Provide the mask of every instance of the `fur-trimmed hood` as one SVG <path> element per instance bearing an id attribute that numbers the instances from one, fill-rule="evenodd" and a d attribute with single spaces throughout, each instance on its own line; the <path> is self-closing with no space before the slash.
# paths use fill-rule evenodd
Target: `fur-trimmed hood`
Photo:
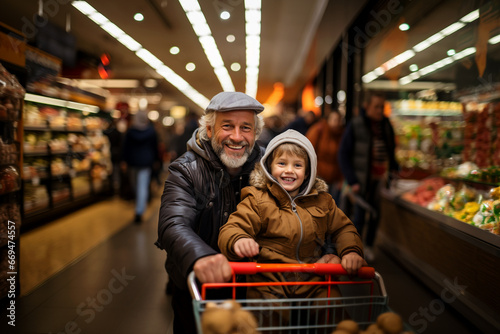
<path id="1" fill-rule="evenodd" d="M 256 164 L 255 167 L 250 176 L 250 185 L 260 189 L 265 189 L 268 183 L 272 182 L 278 184 L 276 180 L 267 169 L 266 165 L 266 161 L 276 147 L 284 143 L 292 143 L 300 146 L 305 149 L 309 157 L 310 170 L 310 174 L 306 179 L 300 190 L 299 195 L 307 195 L 314 189 L 320 192 L 328 192 L 328 187 L 326 182 L 316 176 L 317 168 L 317 157 L 314 148 L 308 139 L 297 131 L 293 130 L 288 130 L 273 138 L 269 143 L 266 149 L 266 152 L 260 161 L 260 164 Z"/>

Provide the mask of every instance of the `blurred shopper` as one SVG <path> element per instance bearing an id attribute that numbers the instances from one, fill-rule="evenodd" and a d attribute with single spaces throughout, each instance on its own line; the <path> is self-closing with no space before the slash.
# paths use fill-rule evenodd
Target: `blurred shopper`
<path id="1" fill-rule="evenodd" d="M 391 174 L 399 169 L 395 158 L 395 137 L 393 128 L 388 118 L 384 116 L 385 95 L 377 92 L 368 92 L 363 108 L 360 110 L 360 114 L 352 119 L 347 126 L 342 138 L 339 153 L 339 160 L 342 172 L 349 186 L 354 198 L 360 198 L 355 202 L 353 222 L 362 237 L 366 221 L 365 254 L 367 261 L 374 261 L 373 247 L 379 221 L 379 208 L 380 190 L 385 184 Z M 368 220 L 366 217 L 367 208 L 371 209 Z"/>
<path id="2" fill-rule="evenodd" d="M 197 114 L 193 112 L 189 112 L 186 116 L 183 130 L 181 134 L 174 136 L 172 142 L 172 146 L 175 152 L 175 156 L 174 159 L 179 157 L 187 151 L 187 143 L 196 129 L 198 128 L 198 118 L 199 118 Z"/>
<path id="3" fill-rule="evenodd" d="M 300 110 L 295 119 L 286 126 L 284 130 L 292 129 L 297 131 L 304 135 L 306 134 L 308 130 L 316 121 L 316 115 L 313 111 L 309 111 L 302 115 L 303 111 L 301 110 Z"/>
<path id="4" fill-rule="evenodd" d="M 110 177 L 111 181 L 113 195 L 119 193 L 121 183 L 120 176 L 120 167 L 122 147 L 123 140 L 124 134 L 118 130 L 117 125 L 118 120 L 110 117 L 107 121 L 107 128 L 103 132 L 107 137 L 109 141 L 110 145 L 110 151 L 112 166 L 112 173 Z"/>
<path id="5" fill-rule="evenodd" d="M 142 216 L 145 210 L 149 196 L 151 175 L 154 163 L 159 160 L 158 155 L 159 151 L 157 134 L 152 123 L 149 121 L 146 110 L 140 110 L 133 116 L 130 128 L 126 132 L 123 145 L 122 156 L 123 156 L 122 167 L 130 177 L 131 183 L 135 191 L 135 212 L 134 223 L 142 223 Z"/>
<path id="6" fill-rule="evenodd" d="M 217 245 L 219 230 L 226 222 L 240 200 L 241 189 L 249 185 L 249 174 L 262 156 L 263 152 L 256 142 L 263 128 L 263 120 L 259 114 L 264 108 L 257 100 L 241 92 L 222 92 L 213 97 L 200 121 L 200 125 L 189 141 L 187 152 L 170 164 L 161 202 L 158 227 L 158 238 L 156 245 L 167 252 L 166 269 L 172 284 L 172 306 L 174 313 L 174 334 L 196 333 L 196 328 L 191 297 L 186 282 L 188 274 L 193 270 L 199 282 L 224 282 L 231 278 L 231 268 L 226 257 L 221 254 Z"/>
<path id="7" fill-rule="evenodd" d="M 265 125 L 261 135 L 257 141 L 258 144 L 263 147 L 267 147 L 268 143 L 277 135 L 283 131 L 283 123 L 279 115 L 272 115 L 263 119 Z"/>
<path id="8" fill-rule="evenodd" d="M 312 144 L 317 154 L 318 163 L 317 170 L 318 176 L 327 182 L 329 188 L 329 192 L 337 204 L 339 203 L 341 189 L 342 189 L 343 176 L 338 161 L 338 153 L 343 130 L 342 117 L 338 111 L 331 111 L 327 116 L 315 124 L 311 126 L 306 135 Z"/>

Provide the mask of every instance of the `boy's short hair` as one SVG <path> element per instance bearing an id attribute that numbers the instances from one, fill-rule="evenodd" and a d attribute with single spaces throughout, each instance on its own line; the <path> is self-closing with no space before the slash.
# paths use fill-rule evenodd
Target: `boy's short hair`
<path id="1" fill-rule="evenodd" d="M 309 156 L 306 150 L 302 147 L 294 143 L 287 143 L 282 144 L 278 146 L 273 150 L 268 158 L 266 164 L 268 169 L 270 171 L 272 162 L 277 156 L 280 156 L 286 153 L 297 156 L 300 158 L 304 159 L 306 166 L 306 175 L 309 175 L 310 167 Z"/>

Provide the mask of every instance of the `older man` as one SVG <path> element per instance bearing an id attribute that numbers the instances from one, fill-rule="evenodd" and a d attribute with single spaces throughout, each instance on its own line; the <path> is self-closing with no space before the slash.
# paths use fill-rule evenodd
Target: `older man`
<path id="1" fill-rule="evenodd" d="M 173 283 L 172 292 L 172 305 L 174 312 L 174 333 L 196 333 L 191 297 L 187 289 L 186 279 L 189 272 L 194 271 L 199 282 L 224 282 L 231 278 L 231 269 L 227 260 L 219 251 L 217 243 L 220 226 L 225 224 L 230 214 L 235 210 L 240 198 L 241 189 L 248 185 L 249 175 L 255 163 L 259 161 L 263 153 L 260 147 L 255 143 L 263 128 L 263 120 L 259 114 L 264 108 L 257 100 L 243 93 L 237 92 L 222 92 L 213 97 L 200 121 L 200 125 L 188 143 L 188 151 L 170 165 L 162 197 L 159 219 L 157 246 L 167 251 L 166 269 Z"/>

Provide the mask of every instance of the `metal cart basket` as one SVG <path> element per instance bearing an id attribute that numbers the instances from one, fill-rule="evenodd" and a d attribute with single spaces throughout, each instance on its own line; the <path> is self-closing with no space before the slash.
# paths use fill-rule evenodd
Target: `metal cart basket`
<path id="1" fill-rule="evenodd" d="M 242 308 L 252 312 L 258 322 L 258 332 L 263 333 L 331 333 L 341 320 L 349 319 L 356 321 L 361 329 L 365 328 L 376 321 L 377 317 L 382 313 L 390 311 L 387 305 L 388 299 L 382 276 L 371 267 L 361 267 L 356 277 L 347 277 L 347 273 L 340 264 L 269 264 L 249 262 L 230 262 L 233 273 L 232 282 L 224 283 L 205 283 L 199 288 L 193 272 L 188 276 L 188 283 L 193 299 L 193 304 L 198 333 L 202 334 L 201 325 L 201 316 L 208 302 L 221 302 L 225 300 L 206 300 L 207 289 L 232 288 L 232 299 L 241 304 Z M 327 298 L 259 299 L 236 299 L 236 288 L 270 285 L 324 285 L 328 292 Z M 252 275 L 266 272 L 280 272 L 309 273 L 326 276 L 324 281 L 316 282 L 303 281 L 305 282 L 242 283 L 236 281 L 236 275 Z M 342 297 L 330 297 L 331 286 L 338 286 L 342 293 Z M 277 313 L 279 321 L 270 323 L 266 319 L 275 318 Z"/>

